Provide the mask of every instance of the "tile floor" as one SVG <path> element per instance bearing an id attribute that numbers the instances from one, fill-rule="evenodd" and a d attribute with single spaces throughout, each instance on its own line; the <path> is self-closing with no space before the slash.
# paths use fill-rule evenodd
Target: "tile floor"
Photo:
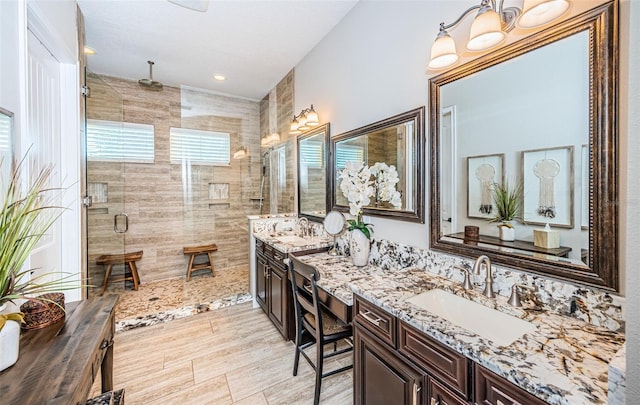
<path id="1" fill-rule="evenodd" d="M 250 300 L 249 289 L 248 265 L 216 270 L 214 278 L 209 271 L 202 271 L 192 274 L 191 280 L 187 282 L 184 278 L 178 278 L 153 282 L 141 283 L 137 292 L 128 286 L 125 290 L 125 282 L 110 283 L 105 294 L 112 293 L 120 294 L 120 299 L 116 312 L 117 331 L 160 323 L 194 314 L 243 302 Z M 100 293 L 98 288 L 93 294 Z"/>
<path id="2" fill-rule="evenodd" d="M 274 405 L 300 405 L 313 404 L 314 372 L 302 359 L 297 377 L 292 376 L 294 347 L 292 342 L 285 342 L 261 308 L 252 308 L 252 303 L 243 303 L 152 326 L 127 331 L 116 334 L 114 348 L 114 389 L 125 388 L 125 404 L 157 404 Z M 323 379 L 321 405 L 347 405 L 352 403 L 352 371 Z M 351 362 L 351 354 L 330 362 L 325 367 L 336 367 Z M 92 395 L 99 394 L 99 375 L 92 391 Z"/>

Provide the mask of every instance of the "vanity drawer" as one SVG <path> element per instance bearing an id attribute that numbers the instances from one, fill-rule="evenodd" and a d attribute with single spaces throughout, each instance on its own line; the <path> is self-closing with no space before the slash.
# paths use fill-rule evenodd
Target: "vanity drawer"
<path id="1" fill-rule="evenodd" d="M 519 387 L 514 384 L 483 367 L 475 363 L 475 403 L 479 405 L 545 405 L 545 402 Z"/>
<path id="2" fill-rule="evenodd" d="M 287 256 L 287 254 L 283 253 L 280 251 L 274 248 L 272 252 L 272 256 L 275 262 L 279 265 L 284 269 L 286 268 L 284 262 L 284 260 Z"/>
<path id="3" fill-rule="evenodd" d="M 467 405 L 470 403 L 461 398 L 432 378 L 428 378 L 428 398 L 427 405 Z"/>
<path id="4" fill-rule="evenodd" d="M 396 348 L 396 318 L 390 314 L 373 304 L 356 295 L 354 302 L 354 317 L 360 324 L 377 337 L 394 348 Z"/>
<path id="5" fill-rule="evenodd" d="M 470 399 L 469 374 L 470 370 L 469 361 L 466 357 L 454 351 L 405 323 L 401 321 L 399 324 L 399 336 L 398 351 L 427 371 L 430 375 L 443 382 L 459 395 L 466 399 Z"/>

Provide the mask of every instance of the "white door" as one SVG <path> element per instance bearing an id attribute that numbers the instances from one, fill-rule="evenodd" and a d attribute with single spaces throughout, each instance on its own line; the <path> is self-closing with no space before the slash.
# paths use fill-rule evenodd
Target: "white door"
<path id="1" fill-rule="evenodd" d="M 59 187 L 63 186 L 61 175 L 62 170 L 61 147 L 61 71 L 59 62 L 41 43 L 32 32 L 28 31 L 27 45 L 28 49 L 27 98 L 27 131 L 21 140 L 18 156 L 23 157 L 28 150 L 29 170 L 36 173 L 47 165 L 54 165 L 53 175 L 50 180 L 49 187 Z M 61 221 L 57 220 L 46 236 L 42 238 L 40 242 L 30 257 L 30 268 L 35 270 L 34 275 L 48 273 L 54 273 L 48 279 L 54 280 L 61 278 L 61 254 L 62 248 Z M 59 201 L 57 205 L 62 205 L 63 201 Z"/>
<path id="2" fill-rule="evenodd" d="M 451 234 L 456 232 L 456 211 L 457 207 L 455 195 L 456 174 L 456 142 L 455 119 L 455 106 L 443 108 L 440 118 L 442 139 L 440 154 L 441 158 L 440 165 L 441 180 L 440 178 L 441 190 L 440 202 L 441 212 L 441 235 Z"/>

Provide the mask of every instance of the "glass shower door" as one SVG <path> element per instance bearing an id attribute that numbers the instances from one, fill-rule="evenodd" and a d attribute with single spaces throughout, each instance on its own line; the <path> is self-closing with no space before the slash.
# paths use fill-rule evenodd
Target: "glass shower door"
<path id="1" fill-rule="evenodd" d="M 117 136 L 118 126 L 123 124 L 123 100 L 120 94 L 100 77 L 87 71 L 86 80 L 90 93 L 86 100 L 86 185 L 87 195 L 92 199 L 87 211 L 87 259 L 88 283 L 93 286 L 88 292 L 89 298 L 101 293 L 105 275 L 105 266 L 95 263 L 101 255 L 125 254 L 125 234 L 128 228 L 128 219 L 125 212 L 125 164 L 122 158 L 118 159 Z M 124 265 L 114 265 L 109 279 L 123 278 Z M 109 283 L 109 290 L 122 291 L 124 283 Z"/>

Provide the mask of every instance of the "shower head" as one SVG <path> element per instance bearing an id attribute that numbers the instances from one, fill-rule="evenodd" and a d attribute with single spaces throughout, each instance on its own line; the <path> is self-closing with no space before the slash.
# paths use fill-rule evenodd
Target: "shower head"
<path id="1" fill-rule="evenodd" d="M 152 90 L 162 90 L 163 86 L 162 82 L 154 81 L 153 78 L 152 70 L 154 63 L 153 61 L 148 61 L 149 67 L 149 78 L 147 79 L 140 79 L 138 82 L 141 86 Z"/>

